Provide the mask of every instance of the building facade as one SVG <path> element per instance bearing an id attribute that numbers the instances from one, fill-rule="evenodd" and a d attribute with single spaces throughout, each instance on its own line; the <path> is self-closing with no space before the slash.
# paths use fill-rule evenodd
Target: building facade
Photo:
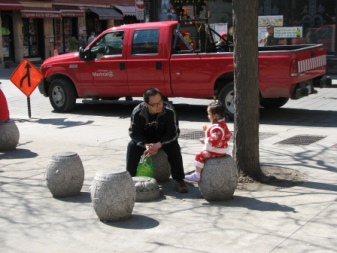
<path id="1" fill-rule="evenodd" d="M 97 34 L 109 27 L 127 23 L 194 18 L 206 18 L 210 24 L 226 24 L 227 28 L 232 27 L 232 0 L 98 0 L 94 2 L 90 0 L 47 0 L 41 1 L 27 0 L 1 0 L 0 7 L 0 25 L 1 29 L 0 40 L 0 66 L 4 66 L 4 62 L 20 62 L 24 57 L 34 61 L 40 61 L 54 54 L 55 49 L 60 53 L 70 52 L 69 38 L 74 37 L 78 38 L 83 34 L 88 37 L 93 31 Z M 280 44 L 322 43 L 327 51 L 329 73 L 337 72 L 337 64 L 335 68 L 333 62 L 337 62 L 336 43 L 336 16 L 337 0 L 259 0 L 259 16 L 268 17 L 282 17 L 282 27 L 300 27 L 301 33 L 298 38 L 288 38 L 278 40 Z M 142 10 L 141 16 L 137 11 Z"/>
<path id="2" fill-rule="evenodd" d="M 71 41 L 78 41 L 82 36 L 89 37 L 92 31 L 97 34 L 110 27 L 126 23 L 141 22 L 135 17 L 135 0 L 122 0 L 116 1 L 98 0 L 94 1 L 83 0 L 79 1 L 53 0 L 34 1 L 18 0 L 1 0 L 0 5 L 0 26 L 1 30 L 0 39 L 0 67 L 11 65 L 11 63 L 19 63 L 24 58 L 34 61 L 41 61 L 57 53 L 62 53 L 71 52 Z"/>

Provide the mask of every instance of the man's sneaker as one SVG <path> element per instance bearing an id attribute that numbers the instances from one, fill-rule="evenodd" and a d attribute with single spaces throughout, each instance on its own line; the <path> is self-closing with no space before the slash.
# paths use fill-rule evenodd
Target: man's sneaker
<path id="1" fill-rule="evenodd" d="M 176 190 L 180 193 L 187 193 L 188 191 L 188 189 L 186 185 L 184 180 L 176 180 L 175 185 Z"/>
<path id="2" fill-rule="evenodd" d="M 200 181 L 200 177 L 195 171 L 193 174 L 187 175 L 186 174 L 185 179 L 191 181 L 195 182 L 199 182 Z"/>

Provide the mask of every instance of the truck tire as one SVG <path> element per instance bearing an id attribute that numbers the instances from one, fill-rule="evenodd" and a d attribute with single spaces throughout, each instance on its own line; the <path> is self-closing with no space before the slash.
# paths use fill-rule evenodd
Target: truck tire
<path id="1" fill-rule="evenodd" d="M 66 79 L 56 79 L 51 82 L 51 84 L 49 90 L 49 99 L 52 106 L 57 112 L 65 112 L 70 111 L 75 107 L 76 101 L 76 93 L 75 88 L 74 88 L 72 83 Z"/>
<path id="2" fill-rule="evenodd" d="M 281 98 L 261 98 L 260 102 L 260 106 L 266 109 L 276 109 L 281 107 L 287 103 L 289 99 L 290 98 L 279 97 Z"/>
<path id="3" fill-rule="evenodd" d="M 225 106 L 225 113 L 227 117 L 232 118 L 234 117 L 234 111 L 235 113 L 234 106 L 234 86 L 233 82 L 231 82 L 228 84 L 223 88 L 221 90 L 219 94 L 218 100 Z"/>

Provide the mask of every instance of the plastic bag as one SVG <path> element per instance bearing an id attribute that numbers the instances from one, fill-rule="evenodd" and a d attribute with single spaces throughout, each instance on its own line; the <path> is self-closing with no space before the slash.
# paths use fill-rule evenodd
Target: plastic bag
<path id="1" fill-rule="evenodd" d="M 154 178 L 154 167 L 152 162 L 152 158 L 150 157 L 146 158 L 143 154 L 138 165 L 137 169 L 136 176 L 143 176 L 147 177 Z"/>

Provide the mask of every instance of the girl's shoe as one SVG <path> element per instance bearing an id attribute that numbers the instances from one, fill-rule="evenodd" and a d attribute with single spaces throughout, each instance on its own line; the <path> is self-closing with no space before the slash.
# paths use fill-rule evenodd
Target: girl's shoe
<path id="1" fill-rule="evenodd" d="M 195 182 L 199 182 L 200 180 L 200 175 L 199 175 L 195 172 L 189 175 L 186 175 L 185 178 L 187 180 Z"/>

